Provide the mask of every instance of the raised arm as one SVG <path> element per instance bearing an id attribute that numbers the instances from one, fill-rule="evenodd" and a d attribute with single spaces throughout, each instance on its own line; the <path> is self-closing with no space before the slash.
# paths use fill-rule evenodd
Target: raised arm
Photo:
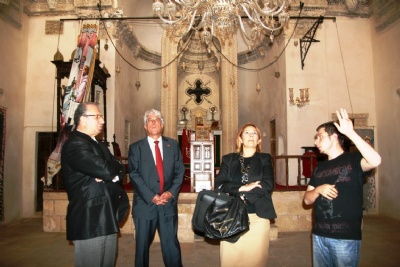
<path id="1" fill-rule="evenodd" d="M 375 151 L 373 147 L 361 138 L 354 130 L 352 122 L 349 118 L 346 110 L 341 107 L 340 112 L 336 111 L 339 122 L 339 124 L 335 122 L 335 126 L 337 127 L 338 131 L 347 136 L 355 145 L 362 155 L 363 157 L 361 161 L 361 167 L 364 172 L 368 171 L 379 166 L 381 162 L 381 158 L 379 154 Z"/>

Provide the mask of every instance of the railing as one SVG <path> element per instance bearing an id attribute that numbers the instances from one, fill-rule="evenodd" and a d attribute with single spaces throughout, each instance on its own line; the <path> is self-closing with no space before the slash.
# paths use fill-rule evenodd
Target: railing
<path id="1" fill-rule="evenodd" d="M 275 191 L 298 191 L 305 190 L 310 177 L 312 173 L 315 168 L 317 160 L 315 155 L 282 155 L 280 156 L 272 156 L 275 178 Z M 289 179 L 291 175 L 296 175 L 296 179 L 295 184 L 290 184 L 291 179 Z M 295 163 L 296 172 L 289 168 L 292 164 L 288 163 Z M 285 163 L 282 165 L 282 161 Z"/>

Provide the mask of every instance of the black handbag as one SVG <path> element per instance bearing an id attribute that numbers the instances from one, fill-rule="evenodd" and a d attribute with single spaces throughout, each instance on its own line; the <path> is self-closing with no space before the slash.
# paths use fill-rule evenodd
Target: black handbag
<path id="1" fill-rule="evenodd" d="M 198 194 L 194 211 L 192 219 L 192 226 L 195 231 L 199 234 L 203 234 L 205 230 L 204 226 L 204 222 L 205 214 L 209 206 L 215 201 L 215 205 L 222 205 L 227 203 L 234 198 L 220 191 L 206 190 L 201 190 Z"/>
<path id="2" fill-rule="evenodd" d="M 204 222 L 204 234 L 207 238 L 214 239 L 236 239 L 233 241 L 236 241 L 238 236 L 249 229 L 249 219 L 247 211 L 247 207 L 245 201 L 238 195 L 236 195 L 227 202 L 223 203 L 219 202 L 216 198 L 207 209 L 205 213 Z"/>

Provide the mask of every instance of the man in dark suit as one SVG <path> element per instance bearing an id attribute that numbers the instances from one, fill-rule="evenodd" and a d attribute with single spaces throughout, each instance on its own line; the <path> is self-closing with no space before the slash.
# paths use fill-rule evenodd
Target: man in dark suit
<path id="1" fill-rule="evenodd" d="M 79 105 L 74 114 L 74 121 L 76 128 L 69 136 L 62 149 L 61 160 L 62 170 L 69 202 L 67 210 L 67 240 L 72 240 L 75 247 L 75 267 L 97 267 L 101 266 L 110 267 L 115 265 L 117 246 L 117 234 L 119 230 L 119 221 L 118 212 L 124 212 L 119 210 L 121 197 L 127 201 L 127 197 L 120 183 L 124 174 L 124 165 L 119 162 L 102 142 L 98 142 L 95 138 L 103 129 L 104 117 L 95 103 L 86 102 Z M 128 209 L 126 206 L 125 214 Z"/>
<path id="2" fill-rule="evenodd" d="M 130 145 L 129 152 L 129 163 L 130 177 L 134 190 L 134 194 L 132 214 L 134 219 L 136 244 L 135 263 L 135 267 L 145 267 L 149 266 L 149 249 L 157 228 L 159 234 L 165 267 L 177 267 L 182 266 L 180 245 L 177 236 L 178 220 L 177 199 L 180 188 L 183 181 L 184 171 L 184 166 L 178 143 L 173 139 L 162 136 L 164 124 L 160 111 L 153 109 L 145 112 L 144 119 L 144 127 L 147 133 L 147 137 Z M 158 147 L 161 150 L 159 155 L 157 152 Z"/>

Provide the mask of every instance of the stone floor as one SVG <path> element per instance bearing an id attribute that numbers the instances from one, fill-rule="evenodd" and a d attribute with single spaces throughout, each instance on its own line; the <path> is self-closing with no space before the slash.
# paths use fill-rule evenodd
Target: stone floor
<path id="1" fill-rule="evenodd" d="M 38 218 L 23 219 L 15 223 L 0 226 L 0 267 L 60 267 L 73 266 L 73 246 L 65 238 L 65 233 L 48 233 L 42 231 L 42 219 Z M 364 217 L 364 224 L 360 266 L 382 266 L 387 267 L 400 266 L 400 221 L 381 216 L 368 215 Z M 269 266 L 297 266 L 302 267 L 311 266 L 311 249 L 310 232 L 292 232 L 290 233 L 279 233 L 278 239 L 270 242 L 270 249 Z M 214 267 L 219 266 L 219 243 L 209 243 L 202 241 L 197 241 L 193 244 L 181 243 L 184 266 L 197 267 Z M 124 235 L 119 238 L 119 252 L 116 267 L 134 266 L 134 241 L 132 235 Z M 163 266 L 161 252 L 159 244 L 153 244 L 151 250 L 151 266 Z"/>

